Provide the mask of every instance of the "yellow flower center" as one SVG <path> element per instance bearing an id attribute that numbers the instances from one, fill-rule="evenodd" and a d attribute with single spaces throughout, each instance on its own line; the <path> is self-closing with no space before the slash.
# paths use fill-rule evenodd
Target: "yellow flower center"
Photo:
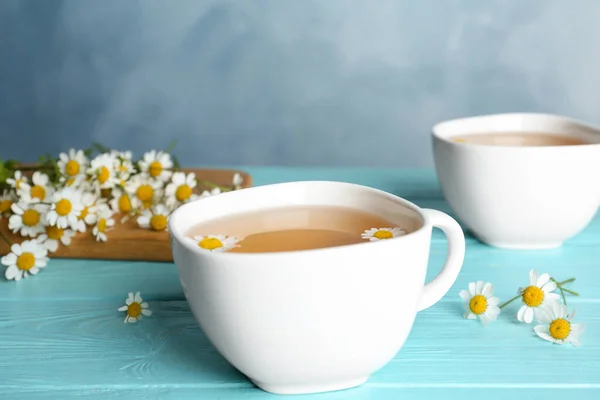
<path id="1" fill-rule="evenodd" d="M 128 169 L 126 165 L 122 164 L 119 167 L 119 171 L 122 172 L 127 172 Z"/>
<path id="2" fill-rule="evenodd" d="M 66 186 L 72 186 L 75 182 L 75 178 L 71 177 L 73 178 L 69 178 L 66 182 Z"/>
<path id="3" fill-rule="evenodd" d="M 35 257 L 32 253 L 28 252 L 25 252 L 18 256 L 16 264 L 18 268 L 22 270 L 27 271 L 34 267 L 35 263 Z"/>
<path id="4" fill-rule="evenodd" d="M 127 311 L 128 315 L 135 318 L 139 316 L 141 314 L 142 310 L 141 304 L 137 302 L 133 302 L 128 306 Z"/>
<path id="5" fill-rule="evenodd" d="M 89 213 L 89 207 L 87 206 L 85 206 L 82 210 L 78 217 L 79 220 L 82 220 L 86 218 Z"/>
<path id="6" fill-rule="evenodd" d="M 550 323 L 549 330 L 550 334 L 553 338 L 558 340 L 562 340 L 568 337 L 570 333 L 571 329 L 570 324 L 567 320 L 561 318 L 555 320 Z"/>
<path id="7" fill-rule="evenodd" d="M 120 211 L 124 213 L 127 213 L 131 211 L 132 207 L 130 199 L 128 195 L 124 194 L 122 195 L 121 195 L 118 201 L 118 206 Z"/>
<path id="8" fill-rule="evenodd" d="M 161 163 L 157 161 L 155 161 L 151 163 L 149 167 L 149 173 L 152 177 L 156 178 L 157 177 L 162 173 L 163 167 Z"/>
<path id="9" fill-rule="evenodd" d="M 149 202 L 152 200 L 154 193 L 154 189 L 149 185 L 145 184 L 139 186 L 136 192 L 136 196 L 143 202 Z"/>
<path id="10" fill-rule="evenodd" d="M 473 313 L 478 315 L 484 313 L 487 309 L 487 299 L 482 295 L 475 295 L 471 300 L 469 305 L 470 309 Z"/>
<path id="11" fill-rule="evenodd" d="M 98 181 L 100 184 L 104 184 L 110 177 L 110 172 L 107 167 L 104 166 L 99 169 L 98 180 Z"/>
<path id="12" fill-rule="evenodd" d="M 44 199 L 46 195 L 46 191 L 44 187 L 39 185 L 34 185 L 31 189 L 30 193 L 32 198 L 38 198 L 38 199 L 42 200 Z"/>
<path id="13" fill-rule="evenodd" d="M 0 200 L 0 214 L 3 213 L 4 213 L 10 210 L 13 203 L 11 200 L 4 199 L 6 200 Z"/>
<path id="14" fill-rule="evenodd" d="M 66 173 L 70 176 L 74 176 L 78 174 L 80 170 L 80 166 L 78 162 L 75 160 L 69 160 L 66 165 L 65 168 Z"/>
<path id="15" fill-rule="evenodd" d="M 58 215 L 63 216 L 67 216 L 72 210 L 72 205 L 69 199 L 61 199 L 56 203 L 55 208 L 56 211 Z"/>
<path id="16" fill-rule="evenodd" d="M 161 231 L 166 229 L 167 225 L 167 217 L 163 215 L 153 215 L 150 220 L 150 225 L 153 230 L 157 231 Z"/>
<path id="17" fill-rule="evenodd" d="M 97 223 L 97 226 L 98 232 L 103 232 L 105 231 L 107 226 L 107 222 L 105 218 L 100 218 Z"/>
<path id="18" fill-rule="evenodd" d="M 218 248 L 223 247 L 223 244 L 219 239 L 215 238 L 205 238 L 199 242 L 198 245 L 200 247 L 209 250 L 213 250 Z"/>
<path id="19" fill-rule="evenodd" d="M 378 239 L 389 239 L 393 238 L 393 236 L 392 232 L 385 230 L 379 230 L 372 235 Z"/>
<path id="20" fill-rule="evenodd" d="M 47 226 L 45 229 L 49 239 L 58 240 L 64 235 L 64 229 L 56 227 L 57 226 Z"/>
<path id="21" fill-rule="evenodd" d="M 192 189 L 186 184 L 185 184 L 178 187 L 175 195 L 178 201 L 182 202 L 190 198 L 192 194 Z"/>
<path id="22" fill-rule="evenodd" d="M 23 181 L 22 179 L 19 179 L 15 181 L 16 190 L 17 189 L 19 189 L 20 188 Z"/>
<path id="23" fill-rule="evenodd" d="M 544 291 L 539 288 L 535 286 L 528 286 L 524 291 L 522 295 L 522 299 L 525 304 L 530 307 L 537 307 L 541 305 L 543 301 L 544 297 Z"/>
<path id="24" fill-rule="evenodd" d="M 33 209 L 28 209 L 23 213 L 22 218 L 23 224 L 30 227 L 35 226 L 39 223 L 40 219 L 40 213 L 37 211 Z"/>

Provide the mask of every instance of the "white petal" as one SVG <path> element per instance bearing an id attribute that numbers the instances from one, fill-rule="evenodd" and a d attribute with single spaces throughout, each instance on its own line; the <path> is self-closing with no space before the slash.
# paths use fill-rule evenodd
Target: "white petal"
<path id="1" fill-rule="evenodd" d="M 569 313 L 568 318 L 569 321 L 573 320 L 575 318 L 576 314 L 576 309 L 573 309 L 571 313 Z"/>
<path id="2" fill-rule="evenodd" d="M 129 292 L 128 297 L 126 300 L 126 305 L 130 305 L 134 300 L 134 296 L 132 292 Z"/>
<path id="3" fill-rule="evenodd" d="M 533 321 L 534 317 L 534 312 L 532 308 L 531 307 L 527 307 L 524 314 L 524 322 L 529 324 L 530 323 Z"/>
<path id="4" fill-rule="evenodd" d="M 536 270 L 535 269 L 531 269 L 533 270 L 530 270 L 530 275 L 529 273 L 530 279 L 530 284 L 531 286 L 535 286 L 537 284 L 538 274 Z"/>
<path id="5" fill-rule="evenodd" d="M 486 326 L 492 321 L 490 317 L 484 313 L 482 314 L 480 314 L 480 318 L 481 322 L 484 327 Z"/>
<path id="6" fill-rule="evenodd" d="M 21 271 L 20 269 L 15 266 L 17 265 L 11 265 L 6 269 L 5 273 L 5 277 L 8 281 L 13 279 L 18 280 L 20 279 Z"/>
<path id="7" fill-rule="evenodd" d="M 469 295 L 468 291 L 464 290 L 461 290 L 459 294 L 460 298 L 465 301 L 470 299 L 470 295 Z"/>
<path id="8" fill-rule="evenodd" d="M 542 290 L 546 293 L 552 292 L 553 291 L 557 288 L 557 284 L 556 283 L 552 281 L 548 281 L 547 283 L 542 286 Z"/>
<path id="9" fill-rule="evenodd" d="M 464 317 L 468 319 L 476 319 L 476 315 L 474 313 L 470 312 L 469 313 L 465 313 Z"/>
<path id="10" fill-rule="evenodd" d="M 491 297 L 487 299 L 487 302 L 488 306 L 496 306 L 500 303 L 500 299 L 497 297 Z"/>
<path id="11" fill-rule="evenodd" d="M 136 292 L 134 299 L 135 302 L 140 303 L 142 302 L 142 297 L 140 296 L 140 292 Z"/>
<path id="12" fill-rule="evenodd" d="M 141 312 L 142 312 L 143 315 L 148 316 L 152 315 L 152 311 L 148 309 L 143 308 Z"/>
<path id="13" fill-rule="evenodd" d="M 14 253 L 10 253 L 1 258 L 1 263 L 5 265 L 12 265 L 16 264 L 17 257 Z"/>
<path id="14" fill-rule="evenodd" d="M 476 295 L 476 283 L 474 282 L 470 282 L 469 285 L 469 292 L 472 297 Z"/>
<path id="15" fill-rule="evenodd" d="M 30 274 L 35 275 L 39 272 L 39 268 L 34 266 L 35 267 L 33 267 L 28 271 Z"/>
<path id="16" fill-rule="evenodd" d="M 66 246 L 69 246 L 71 243 L 71 237 L 67 235 L 63 235 L 61 238 L 61 242 Z"/>
<path id="17" fill-rule="evenodd" d="M 546 293 L 544 296 L 544 303 L 556 302 L 557 301 L 560 299 L 560 295 L 556 293 Z"/>
<path id="18" fill-rule="evenodd" d="M 481 295 L 484 284 L 484 282 L 482 281 L 478 281 L 476 285 L 476 293 Z"/>
<path id="19" fill-rule="evenodd" d="M 576 336 L 570 335 L 567 339 L 568 342 L 577 347 L 581 345 L 581 343 L 580 338 Z"/>
<path id="20" fill-rule="evenodd" d="M 536 284 L 536 286 L 541 288 L 547 283 L 550 281 L 550 276 L 548 273 L 544 273 L 538 277 Z M 553 281 L 552 283 L 554 283 Z"/>
<path id="21" fill-rule="evenodd" d="M 543 325 L 539 325 L 534 328 L 535 333 L 540 337 L 545 340 L 552 342 L 556 342 L 555 339 L 550 336 L 549 331 L 547 326 Z"/>
<path id="22" fill-rule="evenodd" d="M 524 316 L 527 309 L 529 307 L 525 305 L 522 305 L 518 311 L 517 316 L 517 320 L 521 322 L 525 321 L 524 320 Z"/>
<path id="23" fill-rule="evenodd" d="M 536 308 L 535 313 L 535 317 L 538 322 L 548 324 L 552 321 L 552 317 L 551 312 L 547 307 L 543 306 Z"/>
<path id="24" fill-rule="evenodd" d="M 126 306 L 121 306 L 123 307 L 120 307 L 116 310 L 123 312 L 121 311 L 125 311 L 129 308 Z"/>
<path id="25" fill-rule="evenodd" d="M 485 312 L 485 313 L 491 320 L 495 320 L 497 318 L 501 311 L 499 307 L 495 306 L 489 306 Z"/>
<path id="26" fill-rule="evenodd" d="M 585 328 L 585 324 L 581 323 L 570 324 L 572 334 L 580 334 L 584 332 Z"/>
<path id="27" fill-rule="evenodd" d="M 482 289 L 482 295 L 486 297 L 487 298 L 493 295 L 493 286 L 491 283 L 487 282 L 488 283 L 485 283 Z"/>

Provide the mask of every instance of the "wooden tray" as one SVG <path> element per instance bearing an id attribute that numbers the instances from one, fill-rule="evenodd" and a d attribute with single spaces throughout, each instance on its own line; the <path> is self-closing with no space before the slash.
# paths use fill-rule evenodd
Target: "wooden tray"
<path id="1" fill-rule="evenodd" d="M 71 258 L 117 260 L 148 261 L 173 262 L 168 232 L 157 232 L 138 227 L 134 219 L 130 219 L 124 223 L 120 223 L 121 216 L 115 213 L 115 226 L 111 231 L 107 231 L 108 242 L 97 242 L 92 234 L 92 227 L 88 228 L 87 232 L 76 234 L 73 238 L 70 246 L 60 245 L 57 251 L 49 254 L 49 258 Z M 198 169 L 184 168 L 185 173 L 194 172 L 199 179 L 209 181 L 219 185 L 226 186 L 231 185 L 234 174 L 239 173 L 243 179 L 242 188 L 250 187 L 252 183 L 252 177 L 246 172 L 235 170 L 211 169 Z M 8 237 L 12 243 L 18 243 L 31 238 L 25 238 L 8 230 L 8 218 L 0 218 L 0 231 Z M 0 255 L 4 255 L 10 252 L 9 245 L 0 239 Z M 206 189 L 201 187 L 200 190 Z"/>

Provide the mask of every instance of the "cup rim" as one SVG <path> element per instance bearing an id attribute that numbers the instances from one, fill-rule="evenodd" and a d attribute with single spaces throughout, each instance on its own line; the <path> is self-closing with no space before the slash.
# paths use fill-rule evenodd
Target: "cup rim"
<path id="1" fill-rule="evenodd" d="M 371 187 L 347 182 L 320 180 L 305 180 L 270 184 L 251 187 L 229 192 L 225 192 L 213 197 L 200 198 L 181 205 L 169 215 L 168 226 L 168 232 L 171 237 L 188 250 L 207 257 L 223 258 L 228 257 L 238 258 L 247 257 L 255 258 L 288 256 L 298 254 L 314 254 L 334 251 L 342 249 L 363 247 L 367 245 L 378 246 L 394 245 L 399 240 L 420 235 L 427 229 L 430 224 L 427 216 L 419 206 L 399 196 Z M 417 213 L 422 222 L 421 226 L 415 230 L 395 238 L 373 242 L 356 243 L 332 247 L 312 249 L 277 252 L 253 253 L 238 253 L 205 251 L 192 244 L 187 238 L 181 228 L 177 228 L 178 220 L 182 218 L 195 207 L 201 207 L 201 203 L 208 201 L 215 201 L 217 196 L 241 196 L 243 191 L 254 191 L 269 190 L 288 187 L 294 185 L 316 185 L 331 185 L 353 187 L 370 192 L 376 195 L 383 196 L 396 202 L 400 205 Z"/>
<path id="2" fill-rule="evenodd" d="M 431 135 L 436 139 L 457 147 L 480 149 L 493 149 L 493 151 L 554 151 L 558 150 L 596 147 L 600 146 L 600 128 L 592 125 L 569 117 L 556 114 L 538 113 L 498 113 L 496 114 L 487 114 L 458 118 L 450 119 L 436 123 L 431 129 Z M 511 120 L 515 120 L 519 119 L 533 121 L 537 120 L 549 122 L 553 121 L 571 125 L 574 129 L 584 135 L 598 135 L 598 142 L 594 142 L 586 143 L 575 146 L 571 145 L 545 146 L 515 146 L 509 145 L 499 146 L 477 143 L 463 143 L 450 140 L 450 138 L 461 133 L 443 133 L 443 131 L 455 126 L 481 121 L 490 121 L 485 123 L 490 125 L 500 120 Z M 533 131 L 533 129 L 529 128 L 518 131 L 521 132 Z M 510 129 L 500 131 L 503 132 L 510 132 Z M 562 133 L 568 135 L 570 133 Z"/>

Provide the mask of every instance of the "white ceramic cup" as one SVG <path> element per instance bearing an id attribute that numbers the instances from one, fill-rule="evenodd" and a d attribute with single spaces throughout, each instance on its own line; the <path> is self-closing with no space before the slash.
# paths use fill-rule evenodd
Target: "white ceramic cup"
<path id="1" fill-rule="evenodd" d="M 262 390 L 279 394 L 302 394 L 344 389 L 360 385 L 392 359 L 403 345 L 411 329 L 417 312 L 431 306 L 444 296 L 454 283 L 461 268 L 465 250 L 464 235 L 458 223 L 442 212 L 421 208 L 399 197 L 372 188 L 341 182 L 312 181 L 277 184 L 239 190 L 197 200 L 179 207 L 170 218 L 169 223 L 172 251 L 186 298 L 196 319 L 210 341 L 227 360 Z M 233 214 L 277 207 L 304 205 L 346 206 L 375 213 L 392 222 L 414 218 L 414 231 L 398 238 L 321 249 L 274 253 L 242 253 L 212 252 L 201 249 L 185 235 L 191 227 L 204 221 Z M 436 278 L 425 285 L 432 227 L 440 228 L 447 235 L 449 250 L 447 260 Z"/>
<path id="2" fill-rule="evenodd" d="M 444 195 L 457 217 L 481 241 L 495 247 L 514 249 L 542 249 L 558 247 L 584 229 L 596 214 L 600 200 L 600 130 L 569 118 L 553 115 L 520 113 L 492 115 L 446 121 L 433 127 L 433 149 L 436 171 Z M 451 140 L 455 136 L 468 134 L 507 133 L 511 132 L 571 135 L 581 138 L 591 144 L 571 146 L 541 146 L 521 147 L 498 146 L 462 143 Z"/>

